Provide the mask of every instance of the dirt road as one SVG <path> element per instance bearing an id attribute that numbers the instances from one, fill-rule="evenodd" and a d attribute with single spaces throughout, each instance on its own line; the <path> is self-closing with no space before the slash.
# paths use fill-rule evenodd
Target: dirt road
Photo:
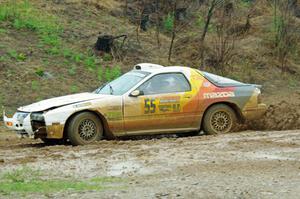
<path id="1" fill-rule="evenodd" d="M 68 145 L 52 146 L 47 146 L 36 140 L 24 139 L 20 140 L 0 126 L 0 173 L 5 173 L 25 166 L 35 170 L 41 171 L 46 179 L 55 177 L 65 179 L 69 178 L 84 179 L 107 176 L 115 176 L 121 179 L 118 183 L 118 188 L 95 191 L 75 191 L 69 190 L 45 194 L 33 193 L 22 195 L 29 198 L 36 195 L 40 198 L 64 197 L 93 198 L 299 198 L 300 194 L 300 130 L 288 131 L 257 132 L 251 131 L 215 136 L 199 136 L 179 138 L 167 138 L 128 140 L 110 141 L 102 141 L 94 145 L 73 147 Z M 6 194 L 1 197 L 14 198 L 15 194 Z"/>

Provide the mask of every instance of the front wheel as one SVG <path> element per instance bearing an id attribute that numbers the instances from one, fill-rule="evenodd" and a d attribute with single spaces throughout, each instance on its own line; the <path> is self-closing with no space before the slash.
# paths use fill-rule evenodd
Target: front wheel
<path id="1" fill-rule="evenodd" d="M 237 119 L 234 110 L 227 105 L 223 104 L 218 104 L 213 106 L 208 109 L 204 116 L 203 123 L 203 127 L 204 131 L 208 134 L 216 134 L 227 133 L 231 131 L 234 127 L 236 124 Z"/>
<path id="2" fill-rule="evenodd" d="M 68 137 L 70 141 L 73 145 L 83 145 L 91 143 L 99 140 L 102 139 L 103 135 L 103 129 L 102 124 L 98 117 L 94 114 L 89 112 L 84 112 L 76 115 L 72 118 L 68 125 L 67 131 Z"/>

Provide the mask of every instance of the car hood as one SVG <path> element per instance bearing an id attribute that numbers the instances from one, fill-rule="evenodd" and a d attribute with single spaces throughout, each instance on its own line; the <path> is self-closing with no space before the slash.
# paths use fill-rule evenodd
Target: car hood
<path id="1" fill-rule="evenodd" d="M 27 106 L 21 107 L 17 110 L 19 111 L 28 112 L 35 112 L 44 111 L 50 109 L 59 107 L 75 103 L 87 101 L 95 99 L 100 99 L 105 97 L 109 97 L 109 95 L 104 95 L 92 93 L 80 93 L 78 94 L 68 95 L 49 99 L 40 101 Z"/>

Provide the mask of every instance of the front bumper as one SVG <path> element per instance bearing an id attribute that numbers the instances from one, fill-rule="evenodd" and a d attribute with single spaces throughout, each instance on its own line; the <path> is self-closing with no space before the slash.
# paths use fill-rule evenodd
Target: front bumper
<path id="1" fill-rule="evenodd" d="M 6 116 L 5 111 L 3 113 L 3 119 L 5 126 L 12 130 L 14 130 L 19 134 L 23 136 L 27 136 L 33 138 L 40 138 L 59 139 L 63 138 L 64 126 L 63 124 L 57 123 L 53 123 L 47 126 L 44 118 L 44 114 L 41 112 L 25 113 L 27 112 L 17 112 L 10 118 Z"/>
<path id="2" fill-rule="evenodd" d="M 262 103 L 260 104 L 258 104 L 258 106 L 254 108 L 243 110 L 242 113 L 245 119 L 248 120 L 252 120 L 261 118 L 265 113 L 267 110 L 267 105 Z"/>
<path id="3" fill-rule="evenodd" d="M 9 128 L 11 130 L 15 130 L 18 134 L 25 135 L 32 137 L 34 136 L 34 133 L 32 129 L 30 117 L 30 113 L 22 112 L 16 112 L 11 118 L 7 117 L 5 111 L 3 111 L 3 119 L 5 126 Z"/>

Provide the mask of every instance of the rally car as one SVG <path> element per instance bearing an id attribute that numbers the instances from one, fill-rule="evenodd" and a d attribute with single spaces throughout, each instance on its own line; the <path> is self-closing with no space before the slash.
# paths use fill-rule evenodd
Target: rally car
<path id="1" fill-rule="evenodd" d="M 41 101 L 30 105 L 19 108 L 12 118 L 8 118 L 4 113 L 4 121 L 6 126 L 20 134 L 29 136 L 33 138 L 40 138 L 47 143 L 56 140 L 68 140 L 74 145 L 81 145 L 90 143 L 106 137 L 110 138 L 120 136 L 154 134 L 196 132 L 202 130 L 208 134 L 226 133 L 231 131 L 236 124 L 249 120 L 258 118 L 266 112 L 266 105 L 261 102 L 261 96 L 260 85 L 247 84 L 188 67 L 172 66 L 166 67 L 154 64 L 143 63 L 135 66 L 133 70 L 102 86 L 93 92 L 89 92 L 59 97 Z"/>

